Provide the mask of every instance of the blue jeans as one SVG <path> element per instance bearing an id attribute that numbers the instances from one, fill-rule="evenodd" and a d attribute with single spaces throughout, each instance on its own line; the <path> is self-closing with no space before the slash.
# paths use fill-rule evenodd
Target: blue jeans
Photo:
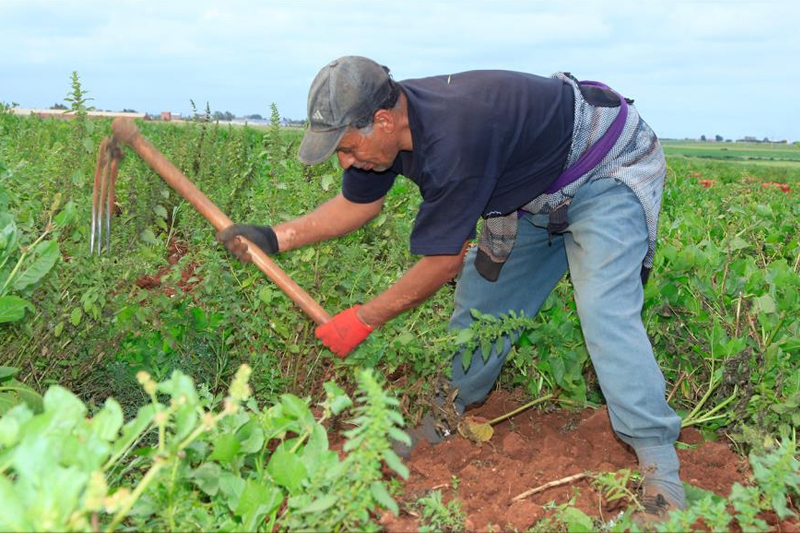
<path id="1" fill-rule="evenodd" d="M 566 232 L 548 238 L 547 215 L 526 215 L 520 219 L 515 245 L 496 282 L 486 281 L 474 268 L 476 246 L 470 251 L 456 289 L 455 308 L 450 324 L 451 329 L 467 328 L 472 322 L 471 309 L 495 315 L 513 310 L 535 316 L 548 295 L 569 268 L 578 314 L 586 344 L 607 404 L 613 428 L 620 438 L 635 449 L 641 458 L 649 449 L 655 457 L 669 456 L 655 462 L 673 462 L 674 444 L 682 422 L 666 402 L 664 381 L 642 321 L 643 289 L 640 275 L 642 262 L 648 250 L 648 232 L 643 208 L 631 190 L 615 179 L 603 178 L 586 183 L 577 191 L 568 211 L 569 225 Z M 478 349 L 467 372 L 463 370 L 460 352 L 452 359 L 452 385 L 459 389 L 457 407 L 461 409 L 484 398 L 493 387 L 511 347 L 511 340 L 507 338 L 501 353 L 493 351 L 485 363 Z"/>

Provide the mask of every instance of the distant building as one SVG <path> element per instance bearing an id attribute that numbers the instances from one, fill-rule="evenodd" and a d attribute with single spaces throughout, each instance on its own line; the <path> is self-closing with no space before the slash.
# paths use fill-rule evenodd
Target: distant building
<path id="1" fill-rule="evenodd" d="M 162 111 L 160 114 L 160 120 L 165 121 L 171 121 L 172 119 L 172 113 L 168 111 Z"/>

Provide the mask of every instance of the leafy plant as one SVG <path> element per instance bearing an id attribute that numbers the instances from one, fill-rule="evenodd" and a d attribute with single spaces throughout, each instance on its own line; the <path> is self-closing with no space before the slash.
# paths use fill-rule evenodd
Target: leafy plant
<path id="1" fill-rule="evenodd" d="M 239 531 L 271 531 L 276 527 L 331 530 L 371 528 L 371 511 L 376 505 L 398 511 L 382 482 L 381 461 L 405 477 L 408 473 L 390 449 L 388 437 L 408 440 L 399 428 L 403 419 L 391 408 L 397 402 L 385 394 L 369 371 L 359 373 L 360 390 L 344 459 L 329 448 L 327 434 L 320 422 L 344 412 L 353 403 L 336 385 L 328 384 L 320 421 L 315 420 L 306 401 L 284 394 L 279 403 L 260 411 L 250 397 L 249 367 L 241 366 L 220 409 L 212 408 L 217 402 L 178 370 L 160 384 L 142 371 L 137 378 L 152 402 L 141 408 L 135 418 L 124 425 L 122 408 L 111 398 L 90 418 L 86 407 L 75 395 L 56 385 L 44 395 L 42 412 L 35 415 L 27 405 L 16 405 L 0 421 L 0 530 L 112 531 L 130 527 L 143 531 L 185 529 Z"/>
<path id="2" fill-rule="evenodd" d="M 798 516 L 791 507 L 800 495 L 800 462 L 797 457 L 796 441 L 788 438 L 765 454 L 751 453 L 749 458 L 753 473 L 752 480 L 756 484 L 744 486 L 735 482 L 727 499 L 706 491 L 702 491 L 693 487 L 687 487 L 687 498 L 691 502 L 686 510 L 671 512 L 667 521 L 658 526 L 658 530 L 665 532 L 669 531 L 690 530 L 698 520 L 702 520 L 711 530 L 726 530 L 734 519 L 743 531 L 766 531 L 771 529 L 763 518 L 763 513 L 773 511 L 780 520 Z M 731 506 L 735 512 L 728 513 Z"/>
<path id="3" fill-rule="evenodd" d="M 0 324 L 18 321 L 24 318 L 26 310 L 34 310 L 33 304 L 25 298 L 52 269 L 60 257 L 59 245 L 56 239 L 44 240 L 53 232 L 69 223 L 74 216 L 74 206 L 70 203 L 53 219 L 53 215 L 59 208 L 60 198 L 57 197 L 50 209 L 48 216 L 50 220 L 41 234 L 31 245 L 23 247 L 20 244 L 20 233 L 11 214 L 7 212 L 0 212 Z"/>
<path id="4" fill-rule="evenodd" d="M 440 490 L 434 490 L 416 501 L 412 506 L 419 512 L 420 528 L 420 532 L 431 532 L 448 531 L 459 532 L 465 530 L 465 524 L 466 516 L 463 510 L 462 503 L 453 495 L 449 502 L 445 504 Z"/>
<path id="5" fill-rule="evenodd" d="M 42 398 L 38 393 L 26 385 L 16 380 L 14 376 L 19 373 L 19 369 L 8 367 L 0 366 L 0 417 L 13 407 L 19 404 L 26 403 L 31 410 L 39 413 L 42 409 Z"/>

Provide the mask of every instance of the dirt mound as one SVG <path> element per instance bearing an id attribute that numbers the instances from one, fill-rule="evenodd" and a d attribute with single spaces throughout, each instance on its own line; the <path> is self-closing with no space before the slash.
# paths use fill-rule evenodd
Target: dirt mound
<path id="1" fill-rule="evenodd" d="M 546 512 L 544 506 L 550 502 L 561 504 L 570 500 L 579 488 L 575 506 L 589 515 L 607 520 L 620 512 L 622 508 L 604 505 L 599 493 L 586 478 L 545 490 L 515 502 L 514 497 L 530 489 L 586 471 L 607 472 L 638 468 L 636 457 L 632 450 L 614 435 L 606 408 L 594 410 L 543 412 L 531 409 L 495 426 L 495 434 L 491 441 L 480 446 L 460 437 L 435 446 L 424 443 L 413 450 L 410 460 L 405 462 L 411 472 L 406 484 L 406 503 L 412 503 L 432 490 L 440 489 L 445 501 L 451 499 L 453 479 L 457 479 L 456 497 L 463 503 L 468 530 L 526 529 L 544 517 Z M 678 451 L 682 465 L 681 472 L 683 481 L 727 497 L 734 482 L 745 483 L 749 470 L 747 460 L 737 455 L 722 442 L 705 442 L 697 430 L 687 429 L 681 433 L 680 441 L 690 446 Z M 520 404 L 506 391 L 493 392 L 484 405 L 467 413 L 492 419 L 512 410 Z M 420 525 L 414 516 L 402 512 L 400 518 L 384 516 L 384 527 L 389 531 L 417 531 Z"/>
<path id="2" fill-rule="evenodd" d="M 167 258 L 168 266 L 161 267 L 156 274 L 143 276 L 135 280 L 135 284 L 141 288 L 147 290 L 160 290 L 165 294 L 170 297 L 174 296 L 177 292 L 176 288 L 165 284 L 163 279 L 172 273 L 173 266 L 177 264 L 180 259 L 188 253 L 188 246 L 185 242 L 175 239 L 171 239 L 167 250 L 168 254 Z M 176 284 L 179 289 L 185 293 L 191 293 L 198 284 L 202 281 L 202 277 L 195 274 L 197 263 L 192 262 L 184 266 L 180 274 L 180 278 Z"/>

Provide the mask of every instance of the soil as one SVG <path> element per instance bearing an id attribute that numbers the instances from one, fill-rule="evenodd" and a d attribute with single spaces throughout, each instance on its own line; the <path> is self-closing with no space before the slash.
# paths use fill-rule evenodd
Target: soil
<path id="1" fill-rule="evenodd" d="M 159 269 L 156 274 L 142 276 L 135 281 L 136 285 L 143 289 L 150 290 L 159 290 L 168 296 L 173 297 L 177 292 L 176 288 L 166 285 L 163 278 L 171 273 L 173 267 L 182 257 L 188 253 L 188 245 L 182 241 L 175 239 L 171 239 L 168 248 L 167 262 L 169 266 L 165 266 Z M 176 284 L 179 289 L 185 293 L 191 293 L 196 286 L 202 281 L 202 276 L 195 275 L 197 264 L 192 262 L 185 265 L 181 271 L 181 277 Z"/>
<path id="2" fill-rule="evenodd" d="M 433 490 L 440 490 L 446 503 L 454 496 L 461 502 L 467 518 L 466 529 L 476 531 L 525 530 L 546 516 L 548 503 L 564 504 L 578 493 L 575 506 L 590 516 L 609 520 L 621 512 L 624 504 L 606 504 L 587 478 L 548 489 L 515 502 L 514 497 L 533 488 L 583 472 L 615 472 L 622 469 L 638 469 L 635 453 L 612 432 L 607 409 L 561 410 L 548 413 L 531 409 L 494 426 L 494 435 L 489 442 L 478 445 L 459 436 L 435 446 L 425 443 L 418 445 L 405 463 L 409 470 L 399 518 L 386 512 L 380 520 L 386 531 L 418 531 L 421 524 L 412 504 Z M 727 497 L 734 482 L 746 484 L 750 473 L 747 458 L 739 456 L 723 442 L 705 441 L 697 430 L 689 428 L 681 432 L 679 442 L 687 444 L 678 448 L 682 479 L 692 485 Z M 507 391 L 494 391 L 483 405 L 465 414 L 491 419 L 511 411 L 522 403 Z M 776 530 L 799 531 L 796 526 L 785 522 L 780 525 L 766 517 Z M 458 488 L 452 490 L 454 479 Z"/>

